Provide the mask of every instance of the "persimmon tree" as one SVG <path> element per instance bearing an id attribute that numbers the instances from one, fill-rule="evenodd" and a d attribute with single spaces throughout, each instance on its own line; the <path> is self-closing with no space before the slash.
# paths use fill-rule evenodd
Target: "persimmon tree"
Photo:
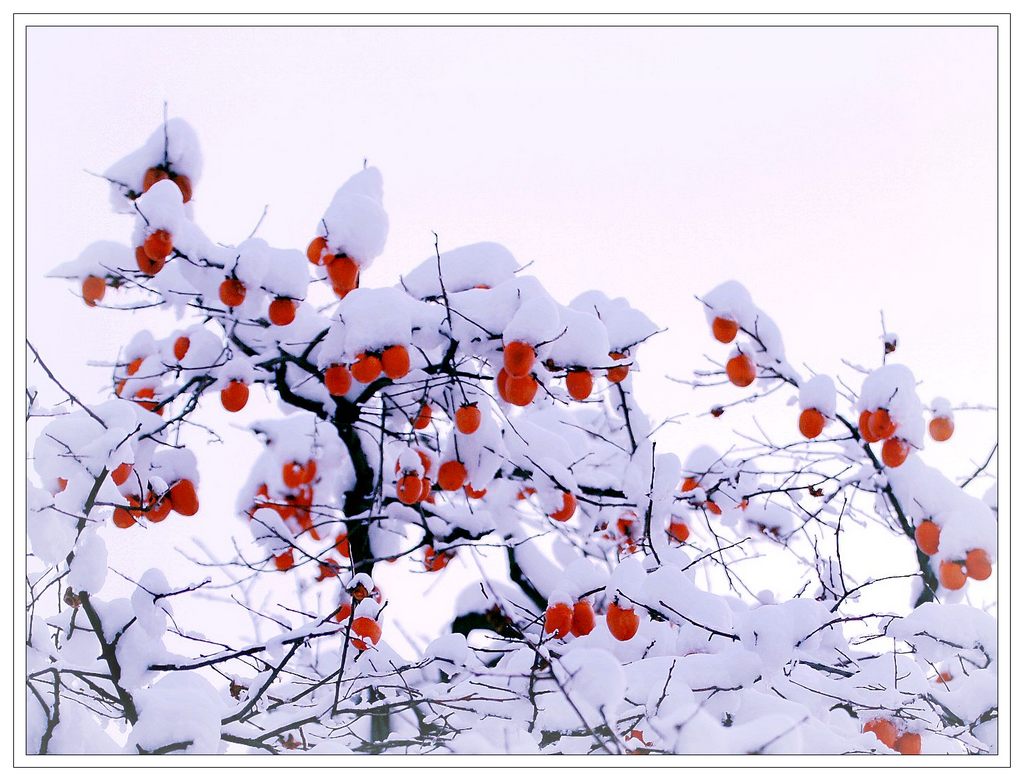
<path id="1" fill-rule="evenodd" d="M 137 334 L 113 357 L 108 396 L 86 399 L 32 348 L 32 358 L 63 401 L 48 407 L 30 393 L 28 415 L 37 430 L 28 497 L 27 707 L 29 752 L 780 753 L 983 753 L 996 749 L 996 636 L 993 610 L 969 605 L 964 596 L 992 574 L 996 543 L 995 508 L 970 492 L 988 464 L 960 485 L 927 464 L 926 428 L 935 443 L 952 436 L 954 408 L 941 398 L 925 406 L 910 368 L 892 362 L 893 338 L 875 368 L 851 367 L 849 379 L 799 371 L 786 357 L 780 331 L 739 283 L 726 282 L 701 297 L 714 361 L 688 379 L 718 418 L 732 407 L 788 393 L 796 405 L 720 452 L 703 445 L 679 456 L 656 447 L 658 426 L 638 407 L 632 386 L 644 345 L 659 329 L 625 300 L 589 291 L 563 306 L 501 246 L 487 243 L 433 252 L 392 286 L 375 286 L 372 263 L 384 250 L 388 227 L 379 170 L 361 169 L 338 190 L 302 250 L 276 248 L 255 237 L 231 247 L 209 239 L 192 218 L 202 170 L 195 134 L 185 122 L 172 118 L 140 149 L 106 171 L 113 207 L 132 223 L 129 246 L 100 241 L 51 273 L 72 282 L 98 318 L 127 318 L 123 311 L 162 306 L 176 314 L 175 331 Z M 234 486 L 206 485 L 199 473 L 195 448 L 217 449 L 216 434 L 193 421 L 199 407 L 222 407 L 225 426 L 258 393 L 277 402 L 279 413 L 249 426 L 261 454 Z M 180 525 L 182 544 L 136 572 L 108 569 L 108 546 L 140 540 L 154 524 Z M 208 495 L 238 490 L 234 556 L 218 561 L 199 545 Z M 378 582 L 388 567 L 405 567 L 426 581 L 450 576 L 458 560 L 465 590 L 451 605 L 424 600 L 424 588 L 386 593 Z M 424 611 L 439 612 L 446 627 L 425 648 L 408 653 L 401 622 Z M 876 573 L 852 552 L 869 532 L 903 556 L 904 569 Z M 876 598 L 909 583 L 911 601 Z"/>

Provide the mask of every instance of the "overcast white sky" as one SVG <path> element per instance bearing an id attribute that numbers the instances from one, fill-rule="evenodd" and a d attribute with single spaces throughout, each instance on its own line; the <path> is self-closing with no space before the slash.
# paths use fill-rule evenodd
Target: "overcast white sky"
<path id="1" fill-rule="evenodd" d="M 160 121 L 163 101 L 195 126 L 207 163 L 195 195 L 196 217 L 210 236 L 229 243 L 246 237 L 267 203 L 271 205 L 259 234 L 275 245 L 304 247 L 335 188 L 367 159 L 382 169 L 392 229 L 387 250 L 363 284 L 387 284 L 431 253 L 435 230 L 443 249 L 481 240 L 501 241 L 564 302 L 592 286 L 627 298 L 668 331 L 643 350 L 639 399 L 656 417 L 703 410 L 733 394 L 695 394 L 666 380 L 703 366 L 703 352 L 722 357 L 693 298 L 724 279 L 738 278 L 782 328 L 791 363 L 833 373 L 842 359 L 873 366 L 881 352 L 879 310 L 902 341 L 896 357 L 915 369 L 923 397 L 994 405 L 996 354 L 996 31 L 980 28 L 345 29 L 33 28 L 28 43 L 29 337 L 52 365 L 89 399 L 109 381 L 107 369 L 82 370 L 85 360 L 110 360 L 135 329 L 173 327 L 157 316 L 100 315 L 70 296 L 66 284 L 42 275 L 95 239 L 128 240 L 128 219 L 108 214 L 105 183 L 89 176 L 141 143 Z M 982 457 L 995 437 L 994 415 L 964 412 L 945 455 L 930 447 L 925 458 L 966 472 L 968 459 Z M 684 422 L 664 434 L 665 445 L 686 451 L 707 438 L 722 446 L 743 415 Z M 795 427 L 795 413 L 775 403 L 763 412 L 774 425 Z M 202 458 L 221 461 L 232 444 L 210 449 Z M 226 514 L 235 489 L 222 499 Z"/>

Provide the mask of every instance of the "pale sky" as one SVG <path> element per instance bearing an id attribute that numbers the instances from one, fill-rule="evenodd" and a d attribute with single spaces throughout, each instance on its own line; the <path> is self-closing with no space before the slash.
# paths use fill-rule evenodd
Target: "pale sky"
<path id="1" fill-rule="evenodd" d="M 590 287 L 627 298 L 667 331 L 642 350 L 638 400 L 655 417 L 703 411 L 734 393 L 692 392 L 665 379 L 705 367 L 704 352 L 724 360 L 693 297 L 728 279 L 739 279 L 782 330 L 790 362 L 802 370 L 839 372 L 842 358 L 873 367 L 881 353 L 880 309 L 902 342 L 895 357 L 916 371 L 921 397 L 994 405 L 996 354 L 996 31 L 982 28 L 345 29 L 34 28 L 28 38 L 28 335 L 50 365 L 86 398 L 97 399 L 110 371 L 82 368 L 83 361 L 109 361 L 134 331 L 149 326 L 160 336 L 174 326 L 165 315 L 116 315 L 89 310 L 46 272 L 97 239 L 128 241 L 129 219 L 109 213 L 105 183 L 90 176 L 140 144 L 161 121 L 163 100 L 197 129 L 206 163 L 194 202 L 197 221 L 213 239 L 234 244 L 249 234 L 267 203 L 270 207 L 259 234 L 273 245 L 305 247 L 335 188 L 367 160 L 382 170 L 391 231 L 387 249 L 363 282 L 386 286 L 433 251 L 433 230 L 443 249 L 487 239 L 504 243 L 563 303 Z M 963 475 L 996 437 L 994 414 L 963 412 L 953 442 L 926 450 L 925 460 Z M 724 445 L 747 420 L 744 411 L 719 419 L 683 420 L 658 442 L 683 453 L 705 440 Z M 793 436 L 797 413 L 780 398 L 758 408 L 758 418 Z M 248 437 L 240 432 L 223 447 L 204 449 L 200 460 L 221 463 Z M 236 486 L 210 501 L 228 515 Z M 844 369 L 844 379 L 859 386 L 857 373 Z M 45 379 L 30 370 L 30 385 Z"/>

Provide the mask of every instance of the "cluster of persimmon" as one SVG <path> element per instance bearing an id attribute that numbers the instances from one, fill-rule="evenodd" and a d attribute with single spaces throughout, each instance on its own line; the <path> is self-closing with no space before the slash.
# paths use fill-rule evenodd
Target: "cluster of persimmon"
<path id="1" fill-rule="evenodd" d="M 867 721 L 862 728 L 863 733 L 871 732 L 887 747 L 905 755 L 916 755 L 921 753 L 921 734 L 907 731 L 901 731 L 892 721 L 882 718 L 877 718 Z"/>
<path id="2" fill-rule="evenodd" d="M 881 452 L 882 461 L 887 467 L 894 468 L 901 466 L 905 461 L 910 452 L 910 443 L 900 437 L 895 436 L 898 426 L 885 408 L 878 408 L 874 410 L 864 410 L 861 414 L 859 420 L 859 431 L 864 440 L 869 443 L 875 443 L 884 440 Z"/>
<path id="3" fill-rule="evenodd" d="M 143 193 L 148 192 L 150 188 L 158 182 L 169 179 L 178 186 L 184 203 L 188 203 L 192 197 L 192 184 L 190 178 L 186 175 L 175 172 L 169 164 L 150 167 L 143 176 Z"/>
<path id="4" fill-rule="evenodd" d="M 562 639 L 571 634 L 577 637 L 589 635 L 595 627 L 595 613 L 590 601 L 582 597 L 571 606 L 565 602 L 556 602 L 548 606 L 545 613 L 544 630 L 545 634 L 552 634 L 557 638 Z"/>
<path id="5" fill-rule="evenodd" d="M 368 588 L 360 576 L 352 582 L 347 590 L 342 590 L 343 598 L 334 616 L 334 620 L 339 623 L 343 623 L 351 618 L 354 607 L 366 599 L 372 599 L 378 604 L 382 603 L 383 597 L 378 587 L 374 584 L 372 590 Z M 368 616 L 364 615 L 355 617 L 351 624 L 350 631 L 352 645 L 360 651 L 364 651 L 378 643 L 382 635 L 382 629 L 378 621 Z"/>
<path id="6" fill-rule="evenodd" d="M 359 266 L 355 260 L 344 253 L 336 254 L 329 253 L 326 236 L 317 236 L 309 244 L 306 251 L 307 257 L 313 265 L 325 267 L 333 289 L 336 295 L 342 299 L 359 286 Z"/>
<path id="7" fill-rule="evenodd" d="M 286 326 L 293 322 L 297 312 L 298 302 L 289 296 L 275 295 L 272 299 L 268 307 L 267 317 L 272 324 L 278 326 Z M 218 289 L 218 295 L 222 304 L 230 309 L 239 307 L 245 302 L 247 295 L 247 289 L 243 281 L 233 275 L 223 279 Z"/>
<path id="8" fill-rule="evenodd" d="M 709 498 L 704 500 L 690 499 L 691 504 L 700 509 L 704 509 L 709 513 L 717 516 L 723 514 L 720 506 Z M 700 482 L 696 477 L 691 475 L 684 478 L 680 489 L 682 493 L 687 494 L 701 488 Z M 743 505 L 745 507 L 746 499 Z"/>
<path id="9" fill-rule="evenodd" d="M 174 247 L 172 234 L 165 229 L 156 229 L 147 235 L 142 245 L 136 247 L 135 256 L 138 268 L 144 274 L 148 276 L 156 276 L 163 268 L 167 259 L 173 251 Z"/>
<path id="10" fill-rule="evenodd" d="M 140 272 L 153 277 L 161 271 L 174 248 L 172 235 L 164 229 L 156 229 L 148 233 L 142 244 L 135 248 L 135 259 Z M 156 182 L 166 179 L 174 181 L 181 191 L 184 203 L 190 202 L 192 195 L 192 185 L 188 176 L 174 172 L 169 166 L 159 166 L 148 169 L 144 176 L 143 185 L 143 192 L 148 191 Z M 82 280 L 82 297 L 87 306 L 93 307 L 104 298 L 108 284 L 105 277 L 89 275 Z M 139 193 L 130 193 L 129 195 L 133 200 Z M 118 287 L 116 280 L 113 286 Z"/>
<path id="11" fill-rule="evenodd" d="M 963 559 L 953 559 L 941 561 L 939 569 L 939 580 L 943 587 L 952 590 L 963 588 L 968 578 L 981 581 L 985 580 L 991 575 L 992 569 L 990 557 L 984 549 L 977 548 L 968 550 Z M 938 554 L 942 528 L 931 519 L 924 519 L 915 528 L 915 540 L 919 549 L 929 557 Z"/>
<path id="12" fill-rule="evenodd" d="M 135 391 L 130 399 L 140 406 L 159 415 L 163 415 L 163 408 L 160 401 L 155 399 L 155 389 L 151 387 L 144 387 Z M 145 360 L 145 356 L 136 356 L 125 365 L 125 377 L 115 377 L 115 394 L 119 396 L 123 395 L 124 388 L 128 379 L 136 375 Z"/>
<path id="13" fill-rule="evenodd" d="M 726 364 L 726 375 L 730 382 L 739 387 L 747 387 L 753 383 L 757 375 L 756 363 L 747 355 L 738 349 L 736 354 L 730 357 Z M 739 331 L 739 323 L 733 318 L 723 315 L 714 317 L 712 324 L 712 332 L 715 339 L 724 344 L 728 344 L 734 341 Z"/>
<path id="14" fill-rule="evenodd" d="M 566 602 L 555 602 L 549 605 L 545 612 L 544 630 L 546 634 L 552 635 L 561 640 L 571 634 L 578 637 L 590 634 L 596 625 L 595 612 L 589 600 L 582 596 L 571 606 Z M 606 624 L 613 637 L 623 642 L 632 638 L 638 631 L 640 620 L 635 610 L 630 606 L 623 606 L 616 597 L 608 606 L 605 616 Z"/>
<path id="15" fill-rule="evenodd" d="M 228 412 L 238 412 L 246 406 L 249 396 L 249 387 L 242 379 L 233 379 L 227 383 L 220 393 L 222 405 Z M 155 387 L 143 387 L 133 393 L 130 399 L 145 409 L 163 415 L 163 401 L 156 399 Z M 127 379 L 136 375 L 146 356 L 136 356 L 125 365 L 125 377 L 115 377 L 115 395 L 122 396 Z M 175 358 L 180 362 L 185 358 L 191 345 L 190 339 L 183 335 L 176 338 L 172 348 Z"/>
<path id="16" fill-rule="evenodd" d="M 143 517 L 148 521 L 154 523 L 162 522 L 173 511 L 183 516 L 194 516 L 199 510 L 198 497 L 192 480 L 182 479 L 173 483 L 165 492 L 155 492 L 151 486 L 147 487 L 145 501 L 137 494 L 126 495 L 128 506 L 115 508 L 112 520 L 116 527 L 126 529 L 134 525 Z M 134 465 L 123 463 L 110 473 L 115 484 L 120 486 L 126 483 L 134 472 Z"/>
<path id="17" fill-rule="evenodd" d="M 963 559 L 955 559 L 942 561 L 939 568 L 939 580 L 942 586 L 950 590 L 958 590 L 964 587 L 968 578 L 980 581 L 985 580 L 990 577 L 992 570 L 991 561 L 985 549 L 969 549 Z"/>
<path id="18" fill-rule="evenodd" d="M 247 514 L 251 521 L 256 510 L 273 508 L 284 522 L 294 519 L 302 533 L 308 533 L 313 540 L 319 541 L 321 536 L 312 519 L 313 484 L 317 476 L 317 463 L 314 458 L 304 462 L 295 460 L 285 463 L 282 468 L 282 478 L 287 490 L 281 499 L 271 499 L 267 484 L 263 483 L 257 489 L 253 505 Z M 274 557 L 275 568 L 284 572 L 294 567 L 294 551 L 290 548 Z"/>
<path id="19" fill-rule="evenodd" d="M 359 353 L 351 364 L 338 363 L 332 364 L 325 369 L 324 381 L 328 391 L 332 396 L 344 396 L 351 388 L 353 379 L 365 385 L 376 381 L 382 374 L 392 380 L 397 380 L 406 376 L 410 369 L 410 360 L 408 350 L 404 345 L 392 345 L 378 351 L 370 351 Z"/>
<path id="20" fill-rule="evenodd" d="M 503 364 L 495 380 L 496 390 L 503 400 L 516 406 L 524 407 L 533 402 L 540 385 L 533 368 L 537 358 L 535 346 L 520 340 L 513 340 L 503 346 Z M 594 386 L 594 374 L 590 369 L 580 366 L 567 367 L 565 377 L 566 389 L 572 399 L 583 402 L 591 396 Z M 621 383 L 628 376 L 629 364 L 619 364 L 606 369 L 606 378 L 613 384 Z M 627 359 L 626 352 L 609 352 L 609 358 L 614 361 L 623 361 Z M 561 371 L 550 359 L 545 365 L 549 371 Z"/>
<path id="21" fill-rule="evenodd" d="M 635 553 L 638 547 L 638 543 L 643 534 L 643 529 L 638 515 L 633 511 L 628 511 L 617 519 L 612 530 L 606 522 L 601 523 L 596 530 L 603 539 L 615 541 L 619 554 L 630 554 Z M 672 516 L 665 531 L 669 539 L 682 544 L 688 539 L 690 532 L 689 527 L 683 519 L 677 516 Z"/>
<path id="22" fill-rule="evenodd" d="M 400 463 L 396 463 L 395 472 L 400 475 L 396 483 L 396 495 L 403 504 L 411 505 L 430 500 L 433 484 L 428 475 L 431 469 L 432 461 L 429 455 L 422 450 L 417 450 L 421 465 L 421 469 L 402 469 Z"/>
<path id="23" fill-rule="evenodd" d="M 614 529 L 609 529 L 607 523 L 602 523 L 598 528 L 604 539 L 612 540 L 617 543 L 617 549 L 620 554 L 631 554 L 636 552 L 639 534 L 642 530 L 638 529 L 639 521 L 637 514 L 632 511 L 627 511 L 616 520 Z"/>

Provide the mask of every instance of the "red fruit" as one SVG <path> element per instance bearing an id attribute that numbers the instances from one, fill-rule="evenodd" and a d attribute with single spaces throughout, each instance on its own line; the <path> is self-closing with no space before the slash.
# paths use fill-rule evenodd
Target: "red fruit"
<path id="1" fill-rule="evenodd" d="M 288 298 L 282 297 L 278 297 L 273 300 L 270 305 L 268 310 L 268 314 L 270 322 L 277 326 L 285 326 L 293 322 L 295 318 L 297 307 L 296 302 Z"/>
<path id="2" fill-rule="evenodd" d="M 538 389 L 538 382 L 531 374 L 524 377 L 509 377 L 506 383 L 506 390 L 509 402 L 517 406 L 527 406 L 532 402 Z"/>
<path id="3" fill-rule="evenodd" d="M 940 564 L 939 571 L 939 581 L 944 588 L 954 591 L 964 587 L 966 583 L 967 577 L 963 564 L 959 562 L 951 561 L 944 561 Z"/>
<path id="4" fill-rule="evenodd" d="M 353 636 L 352 641 L 353 646 L 362 651 L 366 651 L 370 644 L 375 646 L 380 639 L 382 634 L 379 624 L 374 620 L 366 616 L 356 617 L 352 624 L 351 631 Z"/>
<path id="5" fill-rule="evenodd" d="M 903 755 L 918 755 L 921 751 L 921 735 L 918 733 L 910 733 L 909 732 L 901 735 L 895 742 L 894 747 L 896 751 Z"/>
<path id="6" fill-rule="evenodd" d="M 345 558 L 351 558 L 350 549 L 350 544 L 347 535 L 347 533 L 343 532 L 336 538 L 335 547 L 338 552 Z"/>
<path id="7" fill-rule="evenodd" d="M 671 538 L 681 543 L 685 542 L 687 540 L 690 533 L 689 529 L 686 523 L 680 520 L 674 520 L 669 524 L 668 533 Z"/>
<path id="8" fill-rule="evenodd" d="M 173 503 L 169 495 L 162 497 L 158 500 L 151 493 L 146 503 L 151 505 L 150 509 L 145 513 L 145 517 L 151 522 L 156 523 L 162 522 L 174 508 Z"/>
<path id="9" fill-rule="evenodd" d="M 421 407 L 416 417 L 413 422 L 414 429 L 419 430 L 426 429 L 430 424 L 432 417 L 432 412 L 431 408 L 428 404 L 424 403 Z"/>
<path id="10" fill-rule="evenodd" d="M 590 371 L 586 370 L 575 370 L 568 372 L 566 378 L 566 386 L 569 393 L 572 398 L 579 401 L 587 399 L 590 395 L 593 389 L 593 377 Z"/>
<path id="11" fill-rule="evenodd" d="M 929 422 L 929 432 L 934 441 L 942 442 L 947 441 L 953 435 L 954 429 L 954 424 L 951 418 L 944 416 L 936 416 Z"/>
<path id="12" fill-rule="evenodd" d="M 739 387 L 746 387 L 753 383 L 756 378 L 756 368 L 752 360 L 747 356 L 743 354 L 739 354 L 727 360 L 726 369 L 727 376 L 730 382 Z"/>
<path id="13" fill-rule="evenodd" d="M 608 608 L 606 618 L 607 625 L 613 637 L 621 641 L 627 641 L 635 635 L 639 627 L 639 618 L 633 609 L 624 609 L 613 601 Z"/>
<path id="14" fill-rule="evenodd" d="M 173 510 L 183 516 L 193 516 L 199 511 L 199 503 L 196 491 L 192 481 L 183 478 L 172 485 L 169 492 L 169 496 Z"/>
<path id="15" fill-rule="evenodd" d="M 383 371 L 386 376 L 393 380 L 400 379 L 407 375 L 410 369 L 410 360 L 408 351 L 406 347 L 402 345 L 394 345 L 385 349 L 381 357 L 381 362 Z"/>
<path id="16" fill-rule="evenodd" d="M 149 257 L 146 252 L 144 246 L 137 246 L 135 252 L 135 256 L 138 268 L 143 273 L 150 276 L 154 276 L 160 272 L 166 263 L 164 258 L 153 259 Z"/>
<path id="17" fill-rule="evenodd" d="M 444 569 L 453 557 L 454 553 L 447 551 L 435 551 L 432 546 L 427 546 L 424 551 L 424 563 L 427 571 L 434 572 Z"/>
<path id="18" fill-rule="evenodd" d="M 991 561 L 986 551 L 982 549 L 972 549 L 967 552 L 966 557 L 966 575 L 972 579 L 982 581 L 990 577 L 992 570 Z"/>
<path id="19" fill-rule="evenodd" d="M 425 474 L 429 472 L 431 468 L 432 462 L 430 458 L 425 451 L 421 450 L 416 451 L 420 459 L 423 473 Z"/>
<path id="20" fill-rule="evenodd" d="M 359 267 L 354 260 L 345 255 L 325 257 L 327 272 L 334 288 L 348 291 L 357 288 Z"/>
<path id="21" fill-rule="evenodd" d="M 328 559 L 324 562 L 319 562 L 318 565 L 319 572 L 316 578 L 316 582 L 321 582 L 324 580 L 331 578 L 338 577 L 340 567 L 337 562 L 332 559 Z"/>
<path id="22" fill-rule="evenodd" d="M 515 378 L 522 378 L 528 375 L 536 358 L 536 354 L 533 347 L 525 342 L 519 341 L 514 341 L 505 345 L 503 359 L 504 367 L 510 377 Z"/>
<path id="23" fill-rule="evenodd" d="M 182 336 L 177 338 L 173 346 L 173 353 L 178 361 L 183 360 L 187 353 L 190 346 L 190 339 L 186 336 Z"/>
<path id="24" fill-rule="evenodd" d="M 617 520 L 616 525 L 620 534 L 628 538 L 633 538 L 633 529 L 638 520 L 636 513 L 630 511 Z"/>
<path id="25" fill-rule="evenodd" d="M 890 416 L 888 410 L 880 408 L 872 412 L 868 422 L 868 427 L 872 435 L 876 440 L 880 440 L 890 438 L 895 433 L 897 426 Z"/>
<path id="26" fill-rule="evenodd" d="M 571 631 L 573 620 L 573 610 L 568 604 L 562 603 L 557 603 L 547 607 L 545 615 L 544 632 L 547 634 L 554 634 L 560 639 L 565 637 Z"/>
<path id="27" fill-rule="evenodd" d="M 864 410 L 860 414 L 858 426 L 861 437 L 868 443 L 873 443 L 879 441 L 880 438 L 875 437 L 872 433 L 870 427 L 870 421 L 872 413 L 868 410 Z"/>
<path id="28" fill-rule="evenodd" d="M 334 620 L 339 623 L 345 622 L 351 616 L 351 603 L 347 602 L 340 605 L 334 617 Z"/>
<path id="29" fill-rule="evenodd" d="M 500 397 L 505 401 L 511 403 L 508 394 L 507 385 L 510 378 L 507 371 L 503 368 L 499 370 L 495 380 L 496 389 Z"/>
<path id="30" fill-rule="evenodd" d="M 593 608 L 588 600 L 580 599 L 573 607 L 571 630 L 573 634 L 579 637 L 589 635 L 593 630 L 595 626 L 595 617 Z"/>
<path id="31" fill-rule="evenodd" d="M 879 719 L 873 719 L 865 723 L 862 728 L 863 733 L 871 732 L 885 745 L 890 748 L 894 748 L 898 737 L 897 729 L 894 724 L 886 719 L 877 718 Z"/>
<path id="32" fill-rule="evenodd" d="M 423 493 L 423 488 L 421 478 L 415 473 L 409 473 L 401 477 L 398 481 L 396 487 L 396 493 L 398 498 L 403 504 L 412 505 L 420 501 Z"/>
<path id="33" fill-rule="evenodd" d="M 131 475 L 133 468 L 133 464 L 122 463 L 110 473 L 115 485 L 119 486 L 125 483 Z"/>
<path id="34" fill-rule="evenodd" d="M 89 275 L 82 281 L 82 294 L 86 304 L 91 307 L 95 305 L 99 301 L 103 299 L 106 289 L 106 283 L 104 279 L 93 275 Z"/>
<path id="35" fill-rule="evenodd" d="M 154 401 L 155 392 L 153 388 L 143 388 L 135 392 L 134 399 L 140 406 L 150 411 L 155 411 L 157 407 L 158 402 Z M 140 399 L 143 399 L 147 401 L 141 401 Z"/>
<path id="36" fill-rule="evenodd" d="M 355 362 L 351 367 L 351 373 L 354 379 L 363 384 L 370 384 L 380 376 L 382 369 L 381 363 L 379 357 L 373 354 L 364 352 L 359 354 Z"/>
<path id="37" fill-rule="evenodd" d="M 455 417 L 455 422 L 457 430 L 461 433 L 467 435 L 473 434 L 479 428 L 482 418 L 481 412 L 477 405 L 475 403 L 462 405 L 456 412 Z"/>
<path id="38" fill-rule="evenodd" d="M 126 371 L 129 376 L 133 376 L 138 371 L 142 364 L 144 359 L 141 357 L 137 357 L 127 364 Z"/>
<path id="39" fill-rule="evenodd" d="M 315 459 L 309 459 L 303 468 L 302 473 L 302 478 L 301 482 L 305 484 L 311 484 L 317 476 L 317 463 Z"/>
<path id="40" fill-rule="evenodd" d="M 57 481 L 57 489 L 54 494 L 62 492 L 67 488 L 68 483 L 67 479 L 58 476 Z"/>
<path id="41" fill-rule="evenodd" d="M 246 289 L 244 284 L 237 278 L 228 278 L 223 281 L 219 287 L 219 297 L 223 304 L 228 307 L 235 307 L 239 306 L 244 302 L 246 295 Z"/>
<path id="42" fill-rule="evenodd" d="M 927 519 L 920 522 L 915 531 L 915 540 L 920 550 L 928 556 L 936 555 L 938 551 L 941 531 L 939 526 L 932 521 Z"/>
<path id="43" fill-rule="evenodd" d="M 680 490 L 685 493 L 695 490 L 699 487 L 699 482 L 694 476 L 689 476 L 684 479 Z"/>
<path id="44" fill-rule="evenodd" d="M 425 501 L 432 504 L 434 503 L 434 498 L 431 493 L 432 489 L 432 484 L 430 479 L 424 476 L 421 480 L 421 488 L 420 501 Z"/>
<path id="45" fill-rule="evenodd" d="M 330 395 L 335 396 L 343 396 L 350 390 L 352 382 L 352 376 L 349 370 L 346 366 L 340 364 L 336 364 L 327 368 L 325 372 L 325 384 Z"/>
<path id="46" fill-rule="evenodd" d="M 607 379 L 613 383 L 621 383 L 628 376 L 629 370 L 629 365 L 623 365 L 610 368 L 607 372 Z M 626 359 L 626 354 L 618 352 L 611 352 L 609 357 L 617 361 Z"/>
<path id="47" fill-rule="evenodd" d="M 816 409 L 806 409 L 801 412 L 799 419 L 799 428 L 801 433 L 805 438 L 812 439 L 820 435 L 824 428 L 826 420 L 823 414 Z"/>
<path id="48" fill-rule="evenodd" d="M 305 466 L 297 461 L 293 461 L 283 465 L 282 470 L 283 481 L 288 488 L 297 488 L 302 484 L 305 471 Z"/>
<path id="49" fill-rule="evenodd" d="M 156 167 L 151 167 L 145 172 L 143 180 L 143 192 L 147 192 L 156 182 L 164 180 L 168 178 L 168 174 L 166 170 Z"/>
<path id="50" fill-rule="evenodd" d="M 312 264 L 317 265 L 322 265 L 323 261 L 323 255 L 327 247 L 326 237 L 321 236 L 316 236 L 310 243 L 307 248 L 306 253 L 307 257 Z"/>
<path id="51" fill-rule="evenodd" d="M 441 464 L 438 473 L 438 484 L 442 490 L 451 491 L 457 490 L 465 484 L 467 477 L 467 471 L 465 466 L 459 461 L 449 461 Z"/>
<path id="52" fill-rule="evenodd" d="M 136 518 L 126 509 L 118 506 L 114 511 L 112 520 L 115 526 L 122 529 L 130 528 L 132 526 L 136 523 Z"/>
<path id="53" fill-rule="evenodd" d="M 882 461 L 887 467 L 896 468 L 902 465 L 908 456 L 910 451 L 910 446 L 906 441 L 900 438 L 892 437 L 885 441 L 882 448 Z"/>
<path id="54" fill-rule="evenodd" d="M 277 570 L 282 571 L 286 571 L 290 569 L 294 566 L 294 550 L 290 548 L 283 553 L 274 556 L 274 563 Z"/>
<path id="55" fill-rule="evenodd" d="M 189 177 L 183 174 L 175 174 L 171 173 L 171 178 L 178 187 L 182 195 L 183 203 L 188 203 L 192 198 L 193 191 L 191 181 Z"/>
<path id="56" fill-rule="evenodd" d="M 157 261 L 163 261 L 173 250 L 173 240 L 171 234 L 165 230 L 160 229 L 147 236 L 143 244 L 143 249 L 146 255 L 150 260 Z"/>
<path id="57" fill-rule="evenodd" d="M 237 412 L 245 407 L 249 396 L 249 388 L 245 383 L 239 380 L 232 380 L 225 388 L 221 390 L 221 399 L 223 407 L 230 412 Z"/>
<path id="58" fill-rule="evenodd" d="M 566 522 L 572 517 L 576 510 L 577 506 L 576 498 L 570 493 L 564 491 L 562 506 L 558 511 L 551 513 L 549 517 L 560 522 Z"/>
<path id="59" fill-rule="evenodd" d="M 726 343 L 732 342 L 738 332 L 739 324 L 734 320 L 727 317 L 717 317 L 713 320 L 712 327 L 713 335 L 719 342 Z"/>
<path id="60" fill-rule="evenodd" d="M 935 683 L 943 684 L 952 681 L 954 677 L 951 672 L 947 670 L 939 673 L 935 679 Z"/>

